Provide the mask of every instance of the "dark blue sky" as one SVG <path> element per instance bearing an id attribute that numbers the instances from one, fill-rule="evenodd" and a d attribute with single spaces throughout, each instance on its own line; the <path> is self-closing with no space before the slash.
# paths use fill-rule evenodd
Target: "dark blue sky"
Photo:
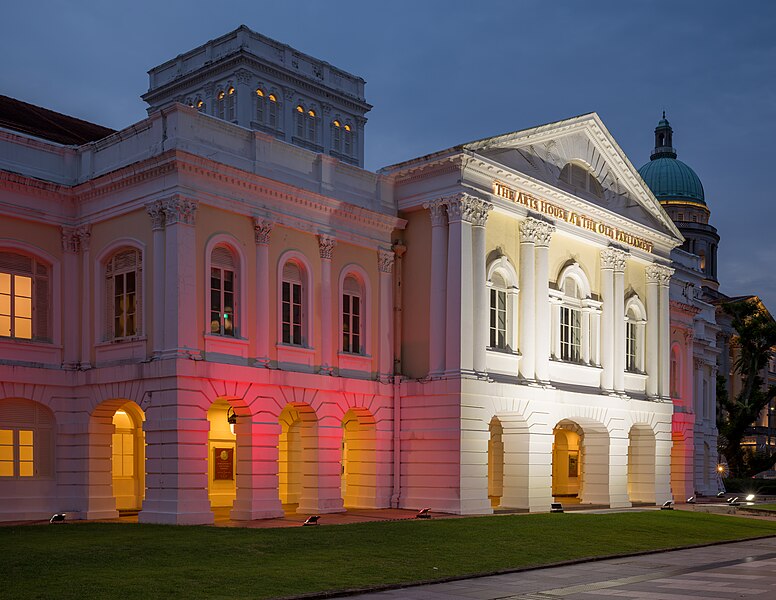
<path id="1" fill-rule="evenodd" d="M 776 314 L 776 194 L 773 190 L 776 164 L 772 156 L 776 132 L 776 5 L 773 0 L 735 2 L 714 0 L 510 1 L 417 0 L 367 1 L 168 1 L 119 3 L 86 0 L 75 2 L 46 0 L 4 5 L 0 22 L 0 93 L 115 128 L 122 128 L 145 117 L 145 104 L 138 98 L 148 87 L 146 70 L 242 24 L 365 78 L 367 99 L 373 106 L 366 129 L 366 167 L 372 169 L 468 141 L 596 111 L 637 168 L 649 160 L 655 126 L 664 108 L 671 123 L 679 158 L 693 167 L 703 182 L 713 221 L 721 236 L 719 276 L 724 293 L 758 293 Z"/>

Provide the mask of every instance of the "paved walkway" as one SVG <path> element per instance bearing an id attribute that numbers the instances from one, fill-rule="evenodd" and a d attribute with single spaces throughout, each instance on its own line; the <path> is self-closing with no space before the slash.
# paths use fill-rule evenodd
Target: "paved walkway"
<path id="1" fill-rule="evenodd" d="M 382 600 L 549 600 L 560 598 L 567 600 L 623 599 L 680 600 L 776 599 L 776 537 L 753 541 L 739 542 L 686 550 L 672 551 L 634 557 L 627 557 L 493 576 L 358 595 L 350 598 Z"/>

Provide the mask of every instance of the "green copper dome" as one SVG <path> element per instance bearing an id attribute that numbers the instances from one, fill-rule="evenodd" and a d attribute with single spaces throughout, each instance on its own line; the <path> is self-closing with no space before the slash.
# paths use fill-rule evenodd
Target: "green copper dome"
<path id="1" fill-rule="evenodd" d="M 705 204 L 703 185 L 697 175 L 688 165 L 675 158 L 661 157 L 652 160 L 639 169 L 639 173 L 652 191 L 656 198 L 661 201 L 674 200 L 689 200 Z"/>
<path id="2" fill-rule="evenodd" d="M 655 147 L 649 162 L 638 169 L 639 173 L 659 201 L 688 201 L 705 205 L 704 191 L 701 181 L 693 170 L 687 165 L 677 159 L 676 149 L 672 146 L 672 129 L 664 113 L 655 130 Z"/>

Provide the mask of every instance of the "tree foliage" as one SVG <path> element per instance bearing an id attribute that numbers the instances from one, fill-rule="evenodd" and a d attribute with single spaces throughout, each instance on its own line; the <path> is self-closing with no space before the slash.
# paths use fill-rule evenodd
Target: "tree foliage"
<path id="1" fill-rule="evenodd" d="M 727 459 L 730 475 L 736 477 L 750 477 L 776 464 L 776 454 L 771 455 L 750 447 L 742 447 L 741 443 L 748 429 L 756 420 L 760 413 L 776 395 L 776 386 L 765 387 L 763 372 L 767 368 L 776 344 L 776 322 L 756 297 L 724 304 L 723 310 L 732 317 L 732 325 L 736 332 L 733 342 L 738 352 L 732 368 L 741 380 L 741 389 L 733 398 L 729 397 L 725 376 L 719 375 L 717 379 L 717 424 L 719 432 L 719 451 Z"/>

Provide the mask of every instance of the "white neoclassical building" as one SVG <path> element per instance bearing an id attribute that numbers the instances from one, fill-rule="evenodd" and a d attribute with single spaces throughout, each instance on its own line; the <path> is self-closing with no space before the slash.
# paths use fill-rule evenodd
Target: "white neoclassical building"
<path id="1" fill-rule="evenodd" d="M 239 520 L 278 517 L 285 512 L 326 513 L 353 507 L 421 507 L 466 514 L 512 509 L 546 512 L 552 500 L 612 506 L 664 502 L 683 481 L 672 481 L 672 439 L 670 287 L 673 251 L 684 239 L 595 113 L 444 150 L 372 173 L 362 168 L 365 103 L 362 80 L 242 27 L 150 71 L 149 117 L 117 132 L 2 96 L 0 106 L 0 520 L 40 518 L 59 510 L 89 520 L 137 511 L 142 522 L 210 523 L 219 509 Z"/>

